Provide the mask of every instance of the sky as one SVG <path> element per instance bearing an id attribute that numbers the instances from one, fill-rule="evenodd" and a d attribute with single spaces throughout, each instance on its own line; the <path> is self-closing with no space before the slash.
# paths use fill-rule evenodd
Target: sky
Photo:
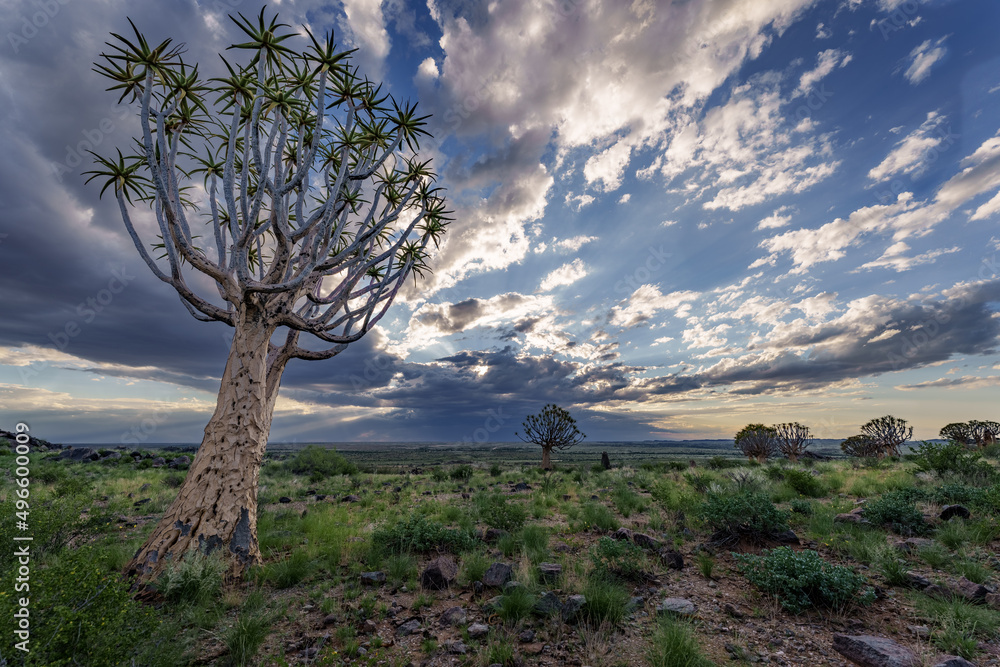
<path id="1" fill-rule="evenodd" d="M 337 357 L 323 362 L 292 361 L 285 372 L 270 439 L 282 442 L 415 441 L 510 442 L 524 417 L 553 402 L 569 410 L 590 441 L 729 438 L 746 423 L 800 421 L 821 438 L 847 438 L 872 418 L 892 413 L 915 426 L 914 438 L 934 438 L 944 423 L 1000 417 L 1000 265 L 1000 4 L 990 0 L 703 0 L 647 1 L 283 0 L 267 6 L 288 24 L 333 33 L 363 73 L 432 116 L 422 154 L 432 158 L 455 218 L 431 263 L 434 272 L 401 294 L 378 327 Z M 208 77 L 224 71 L 218 54 L 241 37 L 227 13 L 258 14 L 256 1 L 0 0 L 0 428 L 26 422 L 35 436 L 66 443 L 198 442 L 214 407 L 231 335 L 225 324 L 194 321 L 172 290 L 154 278 L 131 247 L 114 200 L 84 181 L 91 149 L 104 154 L 129 145 L 139 119 L 91 68 L 112 32 L 129 32 L 127 17 L 155 44 L 171 36 Z"/>

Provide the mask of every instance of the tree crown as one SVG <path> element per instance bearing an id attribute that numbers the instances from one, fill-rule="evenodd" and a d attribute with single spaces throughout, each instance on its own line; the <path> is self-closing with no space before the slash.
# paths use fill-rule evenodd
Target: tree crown
<path id="1" fill-rule="evenodd" d="M 554 404 L 547 404 L 538 415 L 529 415 L 522 424 L 523 434 L 519 432 L 515 434 L 523 441 L 539 445 L 547 449 L 565 449 L 580 443 L 586 436 L 578 430 L 575 419 L 564 409 Z"/>

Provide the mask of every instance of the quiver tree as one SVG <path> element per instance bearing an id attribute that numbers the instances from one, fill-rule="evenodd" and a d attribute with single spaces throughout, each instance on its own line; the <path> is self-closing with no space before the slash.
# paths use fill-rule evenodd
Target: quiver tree
<path id="1" fill-rule="evenodd" d="M 126 569 L 142 584 L 150 581 L 171 561 L 195 546 L 205 552 L 224 549 L 236 575 L 261 558 L 256 535 L 258 478 L 282 373 L 290 359 L 321 360 L 332 358 L 379 323 L 406 279 L 424 274 L 429 243 L 436 245 L 448 221 L 443 198 L 433 185 L 434 173 L 414 156 L 426 117 L 417 117 L 414 104 L 398 105 L 349 65 L 349 52 L 337 52 L 331 33 L 319 40 L 306 30 L 309 45 L 297 52 L 285 43 L 292 36 L 276 18 L 266 22 L 263 9 L 257 19 L 232 18 L 250 40 L 228 48 L 250 51 L 249 64 L 234 65 L 224 59 L 229 76 L 203 81 L 169 39 L 152 49 L 133 23 L 134 39 L 116 35 L 94 70 L 111 80 L 123 99 L 138 105 L 139 131 L 134 153 L 114 159 L 97 156 L 92 178 L 105 179 L 101 194 L 113 187 L 123 221 L 139 255 L 156 277 L 176 290 L 184 307 L 198 320 L 222 322 L 235 330 L 216 406 L 184 483 L 162 519 Z M 133 199 L 150 207 L 152 215 L 136 214 Z M 212 285 L 210 297 L 195 292 L 200 284 Z M 299 343 L 304 333 L 313 344 Z"/>
<path id="2" fill-rule="evenodd" d="M 765 462 L 777 449 L 777 438 L 778 432 L 776 428 L 762 424 L 749 424 L 739 431 L 734 438 L 735 448 L 739 450 L 751 460 L 755 460 L 760 463 Z"/>
<path id="3" fill-rule="evenodd" d="M 907 421 L 889 415 L 871 420 L 861 427 L 862 434 L 865 435 L 877 444 L 879 448 L 878 458 L 883 458 L 887 456 L 899 457 L 899 447 L 912 437 L 913 427 L 907 425 Z"/>
<path id="4" fill-rule="evenodd" d="M 844 440 L 840 446 L 843 452 L 848 456 L 860 458 L 875 458 L 880 457 L 882 450 L 880 444 L 866 435 L 860 434 L 851 436 Z"/>
<path id="5" fill-rule="evenodd" d="M 972 443 L 972 436 L 969 423 L 950 423 L 940 429 L 939 437 L 948 441 L 967 446 Z"/>
<path id="6" fill-rule="evenodd" d="M 972 420 L 968 422 L 969 437 L 970 443 L 980 448 L 986 447 L 995 443 L 1000 434 L 1000 423 L 992 421 L 984 421 Z"/>
<path id="7" fill-rule="evenodd" d="M 542 450 L 542 468 L 549 471 L 552 467 L 551 462 L 551 451 L 556 450 L 564 450 L 579 444 L 586 436 L 577 429 L 575 419 L 564 409 L 552 404 L 547 404 L 538 415 L 529 415 L 522 424 L 523 433 L 516 432 L 517 436 L 524 442 L 528 442 L 541 446 Z"/>
<path id="8" fill-rule="evenodd" d="M 808 427 L 796 422 L 791 423 L 783 423 L 775 425 L 777 445 L 777 449 L 792 462 L 797 462 L 798 458 L 803 454 L 811 443 L 813 438 Z"/>

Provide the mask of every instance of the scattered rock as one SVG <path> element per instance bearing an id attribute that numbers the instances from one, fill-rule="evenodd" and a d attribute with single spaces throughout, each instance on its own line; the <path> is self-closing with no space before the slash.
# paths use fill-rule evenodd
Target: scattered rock
<path id="1" fill-rule="evenodd" d="M 505 583 L 502 590 L 506 593 L 518 588 L 522 585 L 520 582 L 512 580 Z"/>
<path id="2" fill-rule="evenodd" d="M 950 656 L 944 656 L 935 663 L 934 667 L 975 667 L 975 665 L 962 657 L 948 655 Z"/>
<path id="3" fill-rule="evenodd" d="M 400 636 L 405 636 L 418 633 L 421 629 L 421 624 L 419 619 L 410 619 L 400 625 L 397 629 L 397 634 Z"/>
<path id="4" fill-rule="evenodd" d="M 859 513 L 850 512 L 852 513 L 839 514 L 834 517 L 834 523 L 842 523 L 865 524 L 871 524 Z"/>
<path id="5" fill-rule="evenodd" d="M 511 566 L 500 562 L 494 562 L 487 570 L 484 575 L 482 581 L 484 585 L 493 588 L 501 588 L 512 579 L 512 570 Z"/>
<path id="6" fill-rule="evenodd" d="M 360 501 L 360 497 L 356 495 L 352 494 L 345 496 L 342 500 L 342 502 L 353 503 Z"/>
<path id="7" fill-rule="evenodd" d="M 630 529 L 622 527 L 615 531 L 610 535 L 611 539 L 622 541 L 627 541 L 631 542 L 634 538 L 634 533 Z"/>
<path id="8" fill-rule="evenodd" d="M 318 502 L 324 501 L 325 500 L 327 496 L 324 494 L 316 494 L 314 499 Z"/>
<path id="9" fill-rule="evenodd" d="M 920 662 L 911 650 L 890 639 L 868 635 L 848 635 L 836 634 L 833 638 L 833 648 L 847 659 L 863 667 L 919 667 Z"/>
<path id="10" fill-rule="evenodd" d="M 726 603 L 723 607 L 723 611 L 734 618 L 739 619 L 744 618 L 745 614 L 731 603 Z"/>
<path id="11" fill-rule="evenodd" d="M 666 598 L 658 605 L 656 610 L 658 614 L 674 614 L 688 617 L 696 615 L 696 605 L 689 600 L 681 598 Z"/>
<path id="12" fill-rule="evenodd" d="M 911 572 L 905 573 L 906 584 L 910 587 L 920 590 L 924 589 L 931 585 L 931 581 L 921 576 Z"/>
<path id="13" fill-rule="evenodd" d="M 924 588 L 923 591 L 926 595 L 942 600 L 949 600 L 954 596 L 954 592 L 952 590 L 945 586 L 935 584 L 931 584 Z"/>
<path id="14" fill-rule="evenodd" d="M 283 496 L 279 498 L 279 503 L 283 504 L 287 504 L 292 502 L 291 498 L 290 498 L 286 496 Z"/>
<path id="15" fill-rule="evenodd" d="M 152 459 L 152 467 L 157 468 L 162 467 L 166 465 L 166 460 L 162 457 L 156 457 Z"/>
<path id="16" fill-rule="evenodd" d="M 551 616 L 561 611 L 562 605 L 557 595 L 550 591 L 546 591 L 539 596 L 534 605 L 534 612 L 539 615 L 544 616 Z"/>
<path id="17" fill-rule="evenodd" d="M 922 639 L 928 639 L 930 636 L 930 630 L 928 626 L 907 625 L 907 630 L 911 632 L 915 636 Z"/>
<path id="18" fill-rule="evenodd" d="M 681 570 L 684 566 L 684 560 L 682 554 L 672 549 L 662 549 L 659 553 L 660 560 L 670 569 Z"/>
<path id="19" fill-rule="evenodd" d="M 432 590 L 440 590 L 448 587 L 456 578 L 458 569 L 454 559 L 449 556 L 440 556 L 430 562 L 421 574 L 420 580 L 423 587 Z"/>
<path id="20" fill-rule="evenodd" d="M 339 620 L 335 614 L 330 614 L 325 616 L 323 620 L 323 625 L 326 626 L 337 624 Z"/>
<path id="21" fill-rule="evenodd" d="M 81 462 L 87 461 L 91 461 L 100 456 L 96 450 L 88 447 L 72 447 L 61 452 L 57 459 L 64 460 L 69 460 Z"/>
<path id="22" fill-rule="evenodd" d="M 541 563 L 539 566 L 540 581 L 548 583 L 553 583 L 557 581 L 562 572 L 562 565 L 555 563 Z"/>
<path id="23" fill-rule="evenodd" d="M 467 620 L 467 612 L 463 607 L 459 606 L 451 607 L 442 612 L 439 618 L 439 624 L 445 626 L 456 626 L 465 624 Z"/>
<path id="24" fill-rule="evenodd" d="M 988 593 L 984 599 L 985 604 L 991 608 L 996 610 L 1000 610 L 1000 593 Z"/>
<path id="25" fill-rule="evenodd" d="M 468 651 L 468 647 L 460 640 L 453 641 L 446 641 L 443 645 L 445 649 L 449 654 L 458 655 L 465 655 Z"/>
<path id="26" fill-rule="evenodd" d="M 963 577 L 955 584 L 955 591 L 962 597 L 969 601 L 978 603 L 984 601 L 989 592 L 984 586 L 971 581 Z"/>
<path id="27" fill-rule="evenodd" d="M 527 629 L 518 634 L 518 638 L 519 642 L 524 643 L 529 643 L 534 641 L 535 635 L 534 631 Z"/>
<path id="28" fill-rule="evenodd" d="M 633 543 L 642 548 L 654 551 L 658 551 L 662 546 L 660 542 L 654 538 L 644 533 L 634 533 L 632 537 Z"/>
<path id="29" fill-rule="evenodd" d="M 176 468 L 182 466 L 186 466 L 190 465 L 191 461 L 190 457 L 183 455 L 174 459 L 170 462 L 169 467 Z"/>
<path id="30" fill-rule="evenodd" d="M 964 519 L 971 519 L 971 513 L 965 506 L 958 504 L 953 505 L 945 505 L 940 512 L 939 518 L 943 521 L 948 521 L 953 518 L 958 517 Z"/>
<path id="31" fill-rule="evenodd" d="M 483 536 L 483 540 L 488 543 L 493 543 L 510 534 L 506 531 L 501 529 L 490 528 L 485 531 Z"/>
<path id="32" fill-rule="evenodd" d="M 485 587 L 482 581 L 474 581 L 473 584 L 473 595 L 477 597 L 482 596 L 484 592 Z"/>
<path id="33" fill-rule="evenodd" d="M 897 549 L 901 550 L 907 553 L 912 553 L 917 551 L 922 548 L 930 546 L 934 544 L 934 540 L 927 538 L 918 538 L 915 537 L 895 542 L 894 545 Z"/>
<path id="34" fill-rule="evenodd" d="M 582 609 L 586 603 L 586 598 L 582 595 L 578 594 L 569 596 L 563 604 L 561 610 L 562 618 L 568 621 L 574 619 Z"/>
<path id="35" fill-rule="evenodd" d="M 377 625 L 372 619 L 367 619 L 362 623 L 361 630 L 363 634 L 374 634 L 377 630 Z"/>
<path id="36" fill-rule="evenodd" d="M 386 574 L 381 571 L 373 571 L 371 572 L 362 572 L 360 576 L 361 582 L 368 585 L 380 585 L 386 581 Z"/>
<path id="37" fill-rule="evenodd" d="M 533 488 L 525 482 L 519 482 L 512 487 L 512 490 L 516 492 L 523 491 L 527 491 Z"/>
<path id="38" fill-rule="evenodd" d="M 118 452 L 107 452 L 100 460 L 116 460 L 122 458 L 122 454 Z"/>
<path id="39" fill-rule="evenodd" d="M 784 544 L 790 544 L 797 545 L 801 543 L 797 535 L 791 530 L 786 530 L 772 535 L 772 538 L 779 543 Z"/>
<path id="40" fill-rule="evenodd" d="M 470 638 L 476 639 L 487 635 L 489 631 L 489 626 L 481 623 L 472 623 L 467 629 Z"/>

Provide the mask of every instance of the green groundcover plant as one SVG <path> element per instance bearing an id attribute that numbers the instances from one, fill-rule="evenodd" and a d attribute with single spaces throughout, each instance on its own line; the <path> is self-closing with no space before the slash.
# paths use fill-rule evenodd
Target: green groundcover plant
<path id="1" fill-rule="evenodd" d="M 823 608 L 842 609 L 853 601 L 866 605 L 874 601 L 874 590 L 867 586 L 867 580 L 847 567 L 833 565 L 824 560 L 816 551 L 808 550 L 797 552 L 788 547 L 779 547 L 759 555 L 733 553 L 742 574 L 763 593 L 777 597 L 784 608 L 794 614 L 810 608 Z"/>

